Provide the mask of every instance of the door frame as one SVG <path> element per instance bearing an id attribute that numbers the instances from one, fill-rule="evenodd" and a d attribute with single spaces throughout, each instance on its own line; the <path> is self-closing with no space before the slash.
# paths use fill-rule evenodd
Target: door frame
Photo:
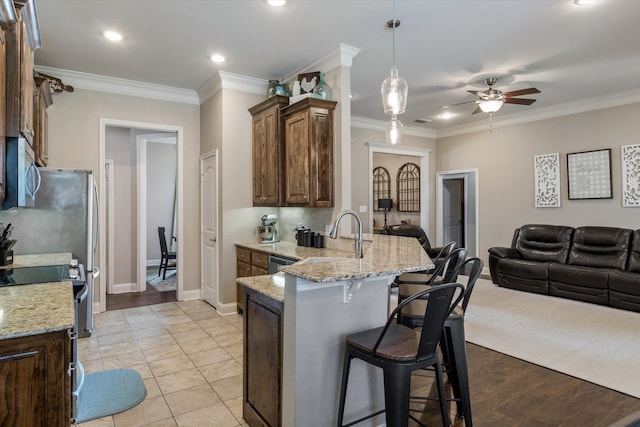
<path id="1" fill-rule="evenodd" d="M 107 187 L 105 193 L 106 201 L 105 214 L 107 230 L 107 241 L 111 243 L 107 246 L 106 261 L 104 265 L 107 267 L 106 287 L 109 292 L 114 294 L 114 275 L 115 273 L 113 263 L 115 255 L 113 242 L 115 237 L 114 228 L 115 224 L 114 217 L 114 198 L 115 196 L 114 181 L 115 172 L 113 159 L 106 159 L 104 163 L 105 173 L 105 186 Z M 108 171 L 108 178 L 107 175 L 107 169 Z"/>
<path id="2" fill-rule="evenodd" d="M 184 235 L 184 193 L 183 189 L 184 161 L 184 132 L 183 127 L 179 126 L 113 119 L 99 118 L 99 164 L 104 166 L 106 153 L 106 126 L 143 130 L 148 130 L 152 132 L 175 132 L 177 140 L 177 175 L 176 182 L 178 205 L 178 234 L 177 241 L 178 247 L 184 247 L 183 241 Z M 183 251 L 177 251 L 177 288 L 176 297 L 179 301 L 183 299 L 184 267 Z M 106 265 L 106 225 L 102 222 L 99 226 L 99 257 L 101 265 Z M 104 196 L 106 184 L 103 178 L 104 172 L 101 166 L 98 176 L 100 208 L 99 207 L 100 218 L 105 218 L 105 200 Z M 94 312 L 106 312 L 106 293 L 107 287 L 98 276 L 100 303 L 94 303 Z"/>
<path id="3" fill-rule="evenodd" d="M 373 231 L 373 182 L 372 178 L 373 168 L 373 157 L 374 153 L 392 154 L 418 157 L 420 160 L 420 226 L 425 230 L 429 230 L 430 214 L 428 210 L 428 198 L 430 185 L 429 160 L 431 149 L 413 147 L 395 146 L 368 142 L 368 195 L 368 210 L 371 214 L 369 216 L 369 229 Z"/>
<path id="4" fill-rule="evenodd" d="M 137 205 L 137 226 L 138 230 L 137 251 L 138 255 L 137 282 L 137 292 L 143 292 L 146 290 L 147 260 L 147 151 L 147 144 L 150 142 L 158 143 L 177 144 L 177 137 L 172 135 L 152 133 L 136 135 L 137 169 L 136 167 L 137 179 L 138 202 Z M 170 235 L 170 242 L 172 241 Z"/>
<path id="5" fill-rule="evenodd" d="M 214 208 L 216 235 L 217 242 L 216 242 L 214 278 L 216 293 L 215 298 L 217 311 L 224 305 L 220 300 L 220 277 L 219 264 L 220 254 L 218 249 L 220 246 L 219 219 L 219 159 L 218 150 L 216 149 L 200 156 L 200 217 L 201 221 L 200 226 L 200 240 L 201 270 L 200 274 L 201 286 L 200 290 L 204 300 L 204 278 L 205 272 L 204 229 L 204 181 L 203 177 L 204 169 L 204 161 L 211 157 L 215 158 L 215 188 Z"/>
<path id="6" fill-rule="evenodd" d="M 439 247 L 443 245 L 444 223 L 443 212 L 444 208 L 443 203 L 443 192 L 444 188 L 443 181 L 446 179 L 463 179 L 464 185 L 464 233 L 468 256 L 479 256 L 478 250 L 479 246 L 479 206 L 480 202 L 478 169 L 461 169 L 463 170 L 443 171 L 436 172 L 436 243 Z M 470 237 L 470 230 L 476 228 L 472 240 Z M 475 226 L 471 227 L 470 222 L 473 218 L 475 221 Z M 475 181 L 475 185 L 471 186 L 470 181 L 472 177 Z M 469 242 L 474 242 L 474 248 L 469 247 Z M 470 202 L 475 198 L 475 203 Z"/>

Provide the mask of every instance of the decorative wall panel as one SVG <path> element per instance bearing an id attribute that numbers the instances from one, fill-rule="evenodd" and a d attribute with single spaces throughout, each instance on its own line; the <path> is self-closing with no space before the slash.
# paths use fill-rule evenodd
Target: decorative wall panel
<path id="1" fill-rule="evenodd" d="M 559 153 L 534 156 L 535 182 L 535 207 L 560 207 L 560 161 Z"/>
<path id="2" fill-rule="evenodd" d="M 621 146 L 622 168 L 622 201 L 623 207 L 640 207 L 640 144 Z"/>

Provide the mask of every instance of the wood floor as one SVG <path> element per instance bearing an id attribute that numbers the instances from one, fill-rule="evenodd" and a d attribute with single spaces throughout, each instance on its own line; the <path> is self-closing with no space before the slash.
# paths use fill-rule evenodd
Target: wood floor
<path id="1" fill-rule="evenodd" d="M 563 374 L 472 344 L 467 343 L 467 352 L 473 420 L 474 426 L 527 426 L 544 427 L 559 426 L 604 427 L 640 410 L 640 399 L 636 398 Z M 427 412 L 412 412 L 413 415 L 427 425 L 441 425 L 441 418 L 436 402 L 429 402 L 425 405 L 421 403 L 411 404 L 414 409 Z M 425 378 L 421 372 L 413 377 L 412 394 L 437 396 L 436 390 L 432 388 L 432 377 L 429 372 Z M 453 426 L 464 426 L 464 422 L 455 416 L 455 404 L 451 404 Z M 411 421 L 410 425 L 420 425 Z"/>
<path id="2" fill-rule="evenodd" d="M 137 292 L 117 294 L 107 294 L 106 303 L 106 309 L 107 311 L 133 307 L 150 305 L 173 301 L 176 301 L 176 291 L 157 292 L 152 286 L 147 286 L 147 290 L 144 292 Z"/>

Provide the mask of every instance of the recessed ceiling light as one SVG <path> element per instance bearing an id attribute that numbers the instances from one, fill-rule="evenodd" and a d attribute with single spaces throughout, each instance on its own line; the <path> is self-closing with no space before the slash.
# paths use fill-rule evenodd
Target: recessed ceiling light
<path id="1" fill-rule="evenodd" d="M 455 115 L 453 113 L 449 112 L 445 112 L 440 115 L 440 118 L 444 120 L 448 120 L 454 117 Z"/>
<path id="2" fill-rule="evenodd" d="M 223 55 L 219 54 L 213 54 L 210 58 L 213 62 L 217 63 L 221 63 L 225 62 L 226 58 Z"/>
<path id="3" fill-rule="evenodd" d="M 587 5 L 596 3 L 599 0 L 574 0 L 574 4 L 577 5 Z"/>
<path id="4" fill-rule="evenodd" d="M 276 7 L 280 7 L 285 5 L 286 4 L 286 0 L 267 0 L 268 4 L 271 6 Z"/>
<path id="5" fill-rule="evenodd" d="M 107 30 L 103 32 L 103 36 L 107 39 L 111 41 L 121 41 L 124 37 L 119 33 L 115 31 L 109 30 Z"/>

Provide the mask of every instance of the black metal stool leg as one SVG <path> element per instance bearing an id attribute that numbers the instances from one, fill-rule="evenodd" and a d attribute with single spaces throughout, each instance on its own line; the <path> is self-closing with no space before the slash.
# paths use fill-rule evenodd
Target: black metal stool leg
<path id="1" fill-rule="evenodd" d="M 344 355 L 342 378 L 341 385 L 339 406 L 338 415 L 338 427 L 342 427 L 343 423 L 344 416 L 344 412 L 348 382 L 351 361 L 352 357 L 349 351 L 345 351 L 345 357 Z"/>
<path id="2" fill-rule="evenodd" d="M 444 329 L 447 335 L 448 351 L 448 357 L 451 364 L 450 368 L 451 374 L 451 382 L 454 395 L 458 403 L 457 407 L 459 415 L 461 412 L 465 422 L 465 427 L 472 427 L 472 417 L 470 397 L 466 353 L 464 327 L 464 316 L 458 317 L 451 317 L 446 320 Z"/>
<path id="3" fill-rule="evenodd" d="M 408 426 L 409 414 L 409 399 L 411 379 L 411 371 L 403 366 L 389 364 L 383 367 L 386 414 L 386 425 L 396 427 L 404 427 Z"/>

